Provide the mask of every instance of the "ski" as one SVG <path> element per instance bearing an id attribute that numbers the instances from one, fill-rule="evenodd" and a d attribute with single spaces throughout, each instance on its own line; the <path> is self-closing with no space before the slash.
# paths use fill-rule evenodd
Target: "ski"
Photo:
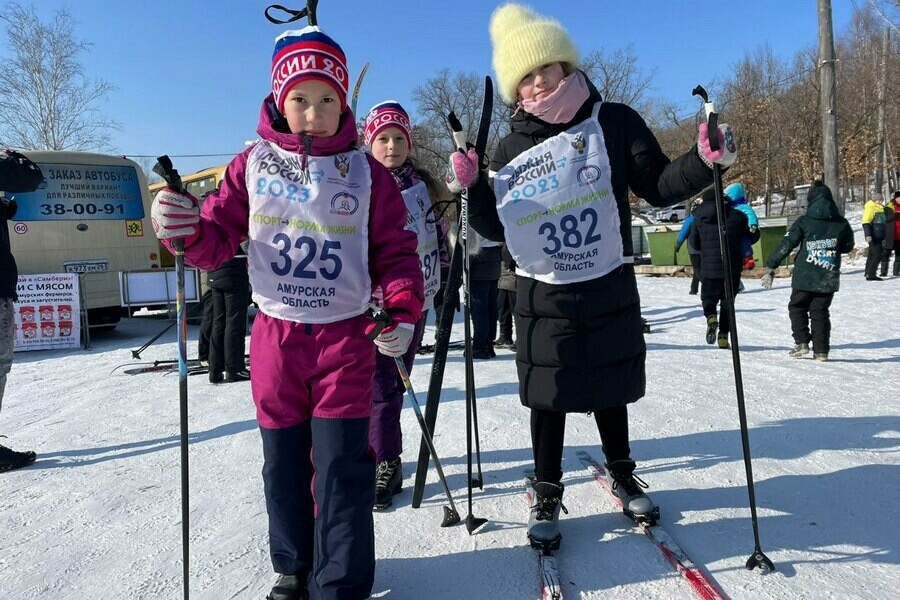
<path id="1" fill-rule="evenodd" d="M 138 364 L 122 371 L 123 374 L 134 375 L 155 372 L 161 372 L 178 371 L 178 365 L 177 361 L 157 361 L 150 363 Z M 189 368 L 199 366 L 199 360 L 190 359 L 188 363 Z M 128 365 L 121 365 L 113 369 L 113 373 L 120 368 Z"/>
<path id="2" fill-rule="evenodd" d="M 453 323 L 453 315 L 459 300 L 459 291 L 463 278 L 463 249 L 458 235 L 451 253 L 451 263 L 448 278 L 444 285 L 444 302 L 442 306 L 436 338 L 432 368 L 426 400 L 425 419 L 428 430 L 434 434 L 438 407 L 446 362 L 450 334 Z M 493 84 L 491 78 L 486 75 L 482 110 L 476 140 L 475 149 L 482 163 L 485 155 L 493 109 Z M 413 508 L 419 508 L 423 496 L 430 456 L 425 440 L 421 440 L 411 504 Z M 459 223 L 461 232 L 466 223 Z"/>
<path id="3" fill-rule="evenodd" d="M 436 345 L 432 344 L 424 344 L 419 346 L 416 354 L 425 355 L 435 352 Z M 449 343 L 447 349 L 450 350 L 464 350 L 464 340 L 457 340 Z"/>
<path id="4" fill-rule="evenodd" d="M 541 600 L 563 600 L 563 595 L 555 550 L 537 547 L 532 545 L 537 559 Z M 535 495 L 533 486 L 534 476 L 533 471 L 526 471 L 523 478 L 527 507 L 531 508 Z"/>
<path id="5" fill-rule="evenodd" d="M 659 524 L 650 524 L 645 522 L 633 521 L 641 530 L 657 547 L 666 559 L 675 569 L 678 574 L 688 582 L 698 597 L 704 600 L 726 600 L 727 596 L 720 590 L 707 573 L 693 562 L 667 531 Z M 620 507 L 624 509 L 622 502 L 618 495 L 611 487 L 607 481 L 605 468 L 585 451 L 577 451 L 577 457 L 594 478 L 613 498 Z"/>
<path id="6" fill-rule="evenodd" d="M 368 61 L 363 67 L 358 76 L 352 93 L 350 107 L 354 117 L 358 119 L 357 106 L 360 90 L 365 76 L 369 67 Z"/>

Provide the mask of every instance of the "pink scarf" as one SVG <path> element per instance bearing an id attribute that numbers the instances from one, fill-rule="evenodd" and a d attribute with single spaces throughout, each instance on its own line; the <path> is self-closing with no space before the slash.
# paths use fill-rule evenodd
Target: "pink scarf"
<path id="1" fill-rule="evenodd" d="M 590 93 L 585 78 L 581 72 L 576 71 L 561 80 L 557 88 L 550 94 L 538 100 L 522 100 L 517 105 L 517 111 L 521 109 L 546 122 L 556 124 L 567 123 L 573 119 L 580 108 L 589 97 Z"/>

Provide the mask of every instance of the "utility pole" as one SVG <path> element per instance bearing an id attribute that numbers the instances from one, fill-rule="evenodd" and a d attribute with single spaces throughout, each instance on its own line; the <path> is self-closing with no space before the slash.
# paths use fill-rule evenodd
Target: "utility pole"
<path id="1" fill-rule="evenodd" d="M 885 185 L 886 129 L 885 109 L 887 80 L 887 66 L 890 43 L 890 28 L 885 28 L 883 32 L 881 53 L 880 74 L 878 89 L 878 105 L 877 122 L 878 134 L 877 164 L 875 176 L 875 190 L 887 197 L 887 191 Z"/>
<path id="2" fill-rule="evenodd" d="M 832 16 L 831 0 L 818 0 L 819 52 L 819 62 L 821 86 L 821 94 L 820 107 L 822 118 L 823 163 L 824 182 L 832 191 L 837 201 L 840 212 L 844 215 L 845 203 L 844 195 L 840 190 L 839 167 L 838 163 L 837 102 Z"/>

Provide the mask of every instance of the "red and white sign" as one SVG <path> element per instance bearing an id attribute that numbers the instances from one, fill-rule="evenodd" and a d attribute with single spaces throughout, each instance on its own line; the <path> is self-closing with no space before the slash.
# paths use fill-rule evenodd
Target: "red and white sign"
<path id="1" fill-rule="evenodd" d="M 66 348 L 80 348 L 80 321 L 78 317 L 80 306 L 78 275 L 66 273 L 47 274 L 19 275 L 17 283 L 17 293 L 19 298 L 15 305 L 15 328 L 14 351 Z"/>

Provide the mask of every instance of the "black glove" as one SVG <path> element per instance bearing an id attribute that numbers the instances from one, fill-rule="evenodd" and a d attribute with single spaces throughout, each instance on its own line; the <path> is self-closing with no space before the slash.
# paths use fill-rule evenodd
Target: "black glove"
<path id="1" fill-rule="evenodd" d="M 0 215 L 3 219 L 8 220 L 12 220 L 17 212 L 18 204 L 13 200 L 9 200 L 4 198 L 0 203 Z"/>
<path id="2" fill-rule="evenodd" d="M 0 190 L 12 193 L 25 193 L 35 191 L 44 179 L 41 169 L 23 154 L 13 151 L 0 152 Z"/>

